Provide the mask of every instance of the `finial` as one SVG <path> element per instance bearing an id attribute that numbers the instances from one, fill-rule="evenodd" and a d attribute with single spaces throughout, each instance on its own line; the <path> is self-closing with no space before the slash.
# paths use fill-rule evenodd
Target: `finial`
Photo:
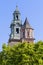
<path id="1" fill-rule="evenodd" d="M 18 6 L 16 4 L 16 11 L 18 11 Z"/>

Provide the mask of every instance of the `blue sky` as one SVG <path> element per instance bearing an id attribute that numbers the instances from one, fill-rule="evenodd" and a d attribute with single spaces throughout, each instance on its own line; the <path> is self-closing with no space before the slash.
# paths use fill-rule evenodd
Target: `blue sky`
<path id="1" fill-rule="evenodd" d="M 0 50 L 2 50 L 2 44 L 5 43 L 7 44 L 9 37 L 10 31 L 10 27 L 9 29 L 10 25 L 10 24 L 13 19 L 13 15 L 12 15 L 16 7 L 17 4 L 19 9 L 19 10 L 21 14 L 21 16 L 22 24 L 24 22 L 26 17 L 27 17 L 30 24 L 34 29 L 34 36 L 36 40 L 35 39 L 36 42 L 40 40 L 42 40 L 43 42 L 43 0 L 0 0 Z"/>

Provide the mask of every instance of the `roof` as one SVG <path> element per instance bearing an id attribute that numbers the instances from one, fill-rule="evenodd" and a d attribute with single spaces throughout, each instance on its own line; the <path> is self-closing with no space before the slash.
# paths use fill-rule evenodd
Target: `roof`
<path id="1" fill-rule="evenodd" d="M 31 27 L 26 17 L 24 24 L 24 27 L 27 28 L 31 28 Z"/>
<path id="2" fill-rule="evenodd" d="M 20 13 L 17 5 L 16 8 L 14 12 L 14 13 L 18 14 L 17 13 L 21 14 Z"/>

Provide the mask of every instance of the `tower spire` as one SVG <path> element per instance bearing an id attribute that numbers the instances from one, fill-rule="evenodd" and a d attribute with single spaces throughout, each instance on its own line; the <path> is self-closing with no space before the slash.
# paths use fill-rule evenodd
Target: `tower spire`
<path id="1" fill-rule="evenodd" d="M 16 4 L 16 10 L 14 11 L 18 11 L 18 6 Z"/>

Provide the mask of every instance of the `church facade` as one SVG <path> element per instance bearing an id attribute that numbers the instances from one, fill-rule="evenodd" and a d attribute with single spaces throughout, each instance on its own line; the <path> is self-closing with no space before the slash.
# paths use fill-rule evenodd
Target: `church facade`
<path id="1" fill-rule="evenodd" d="M 32 42 L 34 42 L 35 38 L 34 40 L 33 34 L 33 30 L 34 30 L 30 25 L 26 17 L 25 21 L 23 25 L 20 17 L 21 15 L 19 11 L 17 5 L 16 8 L 13 14 L 13 20 L 10 26 L 11 30 L 10 37 L 9 38 L 9 42 L 8 40 L 9 44 L 10 46 L 11 44 L 11 46 L 19 42 L 25 42 L 25 41 L 29 43 Z"/>

